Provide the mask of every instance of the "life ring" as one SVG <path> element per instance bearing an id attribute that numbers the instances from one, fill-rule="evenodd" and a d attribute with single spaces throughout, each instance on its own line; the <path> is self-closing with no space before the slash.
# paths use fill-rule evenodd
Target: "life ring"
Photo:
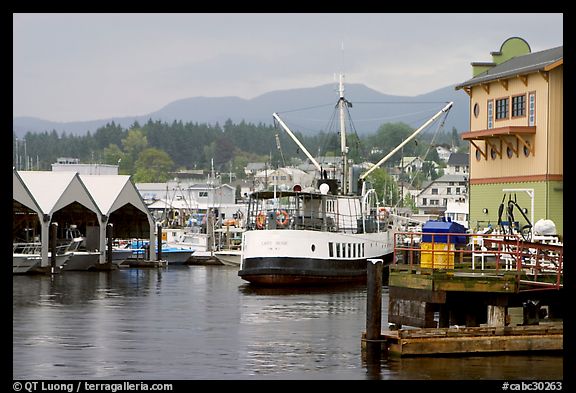
<path id="1" fill-rule="evenodd" d="M 277 210 L 276 213 L 276 222 L 279 226 L 283 227 L 287 225 L 289 221 L 289 217 L 288 213 L 284 210 Z"/>
<path id="2" fill-rule="evenodd" d="M 230 219 L 226 219 L 223 223 L 224 226 L 236 226 L 236 220 L 232 219 L 234 218 L 228 218 Z"/>
<path id="3" fill-rule="evenodd" d="M 265 225 L 266 219 L 266 215 L 264 214 L 265 213 L 261 211 L 257 214 L 256 221 L 256 225 L 258 229 L 263 229 Z"/>
<path id="4" fill-rule="evenodd" d="M 384 207 L 380 207 L 379 210 L 378 215 L 379 213 L 379 218 L 380 220 L 384 220 L 388 219 L 389 215 L 389 210 Z"/>

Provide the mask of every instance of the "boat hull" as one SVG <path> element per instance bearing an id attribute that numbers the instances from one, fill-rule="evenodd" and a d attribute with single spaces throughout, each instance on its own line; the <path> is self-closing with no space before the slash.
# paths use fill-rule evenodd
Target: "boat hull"
<path id="1" fill-rule="evenodd" d="M 184 265 L 188 263 L 191 259 L 195 252 L 191 250 L 184 250 L 166 251 L 162 250 L 162 260 L 166 260 L 169 265 Z"/>
<path id="2" fill-rule="evenodd" d="M 248 231 L 244 234 L 242 263 L 238 274 L 243 279 L 257 285 L 317 285 L 351 283 L 361 283 L 366 281 L 367 260 L 373 258 L 382 258 L 387 264 L 393 257 L 393 235 L 387 232 L 358 234 L 310 231 L 302 230 L 295 231 L 287 230 L 267 230 L 265 231 Z"/>
<path id="3" fill-rule="evenodd" d="M 62 270 L 67 271 L 84 271 L 89 270 L 96 267 L 99 262 L 100 254 L 99 252 L 74 252 L 68 260 L 62 267 Z"/>
<path id="4" fill-rule="evenodd" d="M 165 247 L 163 246 L 161 253 L 161 260 L 165 261 L 170 265 L 184 265 L 190 262 L 195 252 L 193 249 L 182 247 L 177 247 L 171 246 Z M 148 250 L 141 248 L 135 248 L 133 249 L 125 249 L 129 251 L 126 258 L 125 258 L 118 262 L 118 264 L 132 263 L 137 260 L 146 259 Z M 151 259 L 156 260 L 158 254 L 154 253 L 151 257 Z M 116 263 L 116 260 L 114 259 L 116 250 L 113 250 L 113 262 Z M 122 258 L 119 254 L 118 259 Z"/>
<path id="5" fill-rule="evenodd" d="M 40 255 L 26 254 L 13 254 L 13 274 L 24 274 L 45 273 L 51 269 L 51 265 L 44 267 L 41 266 L 42 259 Z M 64 264 L 68 261 L 71 256 L 70 254 L 65 254 L 61 255 L 56 255 L 56 271 L 54 272 L 59 272 Z M 49 263 L 51 263 L 51 258 L 49 255 Z"/>
<path id="6" fill-rule="evenodd" d="M 237 251 L 231 250 L 233 251 L 218 251 L 214 252 L 214 257 L 220 261 L 223 265 L 239 267 L 241 263 L 241 255 L 242 257 L 241 251 Z"/>
<path id="7" fill-rule="evenodd" d="M 258 258 L 244 259 L 243 267 L 238 274 L 245 280 L 257 285 L 325 285 L 349 283 L 365 283 L 367 276 L 367 259 L 357 259 L 345 261 L 336 261 L 328 259 L 267 257 L 268 258 Z M 387 254 L 373 257 L 387 260 Z"/>
<path id="8" fill-rule="evenodd" d="M 200 265 L 204 266 L 211 265 L 223 265 L 223 263 L 216 257 L 212 251 L 208 251 L 196 250 L 187 263 L 189 265 Z"/>

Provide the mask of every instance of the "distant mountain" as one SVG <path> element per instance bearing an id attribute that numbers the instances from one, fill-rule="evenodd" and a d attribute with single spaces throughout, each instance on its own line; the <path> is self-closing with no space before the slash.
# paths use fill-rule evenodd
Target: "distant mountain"
<path id="1" fill-rule="evenodd" d="M 272 113 L 277 111 L 292 130 L 308 134 L 327 129 L 338 98 L 336 84 L 326 84 L 318 87 L 273 91 L 248 100 L 236 97 L 193 97 L 175 101 L 155 112 L 140 116 L 132 116 L 77 122 L 52 122 L 32 117 L 13 117 L 13 129 L 18 137 L 24 136 L 26 132 L 42 132 L 55 130 L 59 133 L 83 135 L 113 121 L 123 127 L 128 127 L 136 121 L 143 125 L 150 119 L 170 122 L 177 121 L 215 124 L 217 122 L 222 126 L 229 118 L 235 123 L 244 122 L 271 124 L 273 120 Z M 468 96 L 450 86 L 417 96 L 403 96 L 387 95 L 360 84 L 347 84 L 345 88 L 345 96 L 352 104 L 350 111 L 354 130 L 360 135 L 375 133 L 380 125 L 386 122 L 403 122 L 415 127 L 419 126 L 445 105 L 442 104 L 453 100 L 454 104 L 444 128 L 450 132 L 453 126 L 460 132 L 467 131 L 469 119 L 469 105 Z M 336 118 L 333 123 L 338 124 Z"/>

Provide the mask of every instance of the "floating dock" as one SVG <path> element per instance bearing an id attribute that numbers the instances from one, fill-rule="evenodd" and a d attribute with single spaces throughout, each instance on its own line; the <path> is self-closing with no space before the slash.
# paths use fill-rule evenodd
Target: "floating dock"
<path id="1" fill-rule="evenodd" d="M 493 353 L 539 351 L 563 351 L 563 322 L 552 322 L 539 325 L 525 326 L 477 327 L 404 329 L 393 331 L 384 331 L 378 340 L 366 340 L 365 334 L 362 338 L 362 349 L 365 350 L 367 342 L 378 343 L 382 353 L 397 357 L 441 355 L 463 355 Z"/>

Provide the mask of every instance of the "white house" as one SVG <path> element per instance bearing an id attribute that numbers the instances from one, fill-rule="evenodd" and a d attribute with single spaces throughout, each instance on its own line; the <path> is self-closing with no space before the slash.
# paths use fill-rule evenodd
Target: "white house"
<path id="1" fill-rule="evenodd" d="M 408 156 L 407 157 L 403 157 L 400 162 L 400 169 L 405 173 L 414 173 L 418 172 L 422 169 L 423 161 L 420 157 L 416 157 Z"/>
<path id="2" fill-rule="evenodd" d="M 420 193 L 417 198 L 417 207 L 420 214 L 443 214 L 446 210 L 449 201 L 467 201 L 467 196 L 468 178 L 464 175 L 459 175 L 447 174 L 427 184 Z"/>
<path id="3" fill-rule="evenodd" d="M 460 175 L 469 173 L 469 153 L 452 153 L 449 158 L 446 167 L 444 171 L 445 174 L 449 174 Z"/>
<path id="4" fill-rule="evenodd" d="M 259 172 L 254 176 L 255 182 L 255 189 L 260 190 L 265 189 L 267 185 L 269 188 L 275 186 L 279 189 L 284 190 L 290 190 L 294 185 L 298 184 L 305 188 L 313 185 L 314 178 L 315 176 L 296 168 L 285 167 L 283 168 L 279 168 L 275 170 L 267 170 Z"/>
<path id="5" fill-rule="evenodd" d="M 79 158 L 59 157 L 56 163 L 51 164 L 52 172 L 75 172 L 86 175 L 118 175 L 118 165 L 112 165 L 95 163 L 91 164 L 81 164 Z"/>

